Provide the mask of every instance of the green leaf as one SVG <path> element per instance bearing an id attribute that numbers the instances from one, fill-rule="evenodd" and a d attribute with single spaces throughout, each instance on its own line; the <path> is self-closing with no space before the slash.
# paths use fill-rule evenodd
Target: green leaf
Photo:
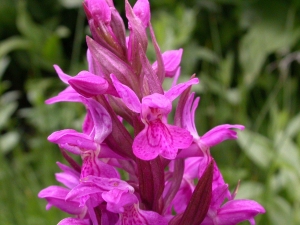
<path id="1" fill-rule="evenodd" d="M 287 126 L 287 127 L 285 131 L 285 135 L 291 138 L 292 138 L 296 135 L 299 134 L 300 130 L 300 113 L 298 113 L 295 117 L 291 119 Z"/>
<path id="2" fill-rule="evenodd" d="M 260 183 L 252 181 L 247 181 L 245 182 L 241 182 L 241 183 L 236 196 L 236 199 L 256 199 L 263 193 L 264 189 L 264 185 Z"/>
<path id="3" fill-rule="evenodd" d="M 181 47 L 190 40 L 191 35 L 195 26 L 196 16 L 196 10 L 186 8 L 182 5 L 178 5 L 175 10 L 175 14 L 172 15 L 164 11 L 160 11 L 156 14 L 152 16 L 151 22 L 154 28 L 156 38 L 160 46 L 163 51 L 167 50 L 174 49 Z"/>
<path id="4" fill-rule="evenodd" d="M 19 134 L 15 131 L 13 131 L 4 134 L 0 136 L 0 152 L 4 154 L 5 154 L 12 150 L 19 142 L 19 138 L 20 138 Z"/>
<path id="5" fill-rule="evenodd" d="M 4 128 L 7 124 L 8 123 L 11 116 L 15 111 L 17 107 L 17 103 L 15 102 L 11 102 L 4 106 L 6 107 L 2 106 L 1 105 L 0 112 L 0 130 Z"/>
<path id="6" fill-rule="evenodd" d="M 218 63 L 220 60 L 217 54 L 210 49 L 205 47 L 200 47 L 198 46 L 196 50 L 196 51 L 193 52 L 194 56 L 198 57 L 201 60 L 214 64 Z"/>
<path id="7" fill-rule="evenodd" d="M 231 52 L 229 52 L 226 56 L 226 58 L 220 62 L 219 76 L 218 76 L 221 82 L 224 86 L 228 88 L 230 85 L 232 78 L 233 72 L 234 58 L 234 54 Z"/>
<path id="8" fill-rule="evenodd" d="M 237 139 L 238 143 L 247 156 L 252 160 L 255 164 L 264 169 L 267 169 L 271 161 L 273 154 L 272 150 L 273 148 L 272 142 L 267 138 L 257 133 L 252 132 L 248 130 L 244 130 L 244 131 L 238 133 L 239 138 Z"/>
<path id="9" fill-rule="evenodd" d="M 4 72 L 6 69 L 10 61 L 8 57 L 3 57 L 2 59 L 0 55 L 0 90 L 1 90 L 1 86 L 2 84 L 1 79 L 4 74 Z M 0 44 L 0 53 L 1 51 L 1 42 Z M 1 56 L 1 52 L 0 54 Z M 0 92 L 1 95 L 1 91 Z"/>
<path id="10" fill-rule="evenodd" d="M 300 29 L 295 29 L 288 27 L 285 23 L 287 19 L 287 12 L 288 10 L 286 6 L 277 2 L 270 4 L 264 1 L 257 1 L 257 8 L 252 9 L 250 12 L 256 15 L 256 20 L 250 24 L 250 28 L 244 37 L 242 38 L 239 50 L 240 61 L 244 74 L 244 83 L 247 87 L 251 88 L 259 75 L 262 69 L 268 55 L 273 53 L 291 48 L 297 41 L 300 35 Z"/>
<path id="11" fill-rule="evenodd" d="M 51 70 L 53 70 L 53 69 L 52 65 L 55 64 L 60 64 L 58 63 L 62 61 L 62 53 L 61 49 L 62 49 L 60 40 L 58 36 L 59 35 L 53 34 L 51 35 L 49 35 L 49 36 L 46 40 L 43 46 L 42 53 L 43 58 L 47 63 L 48 61 Z"/>
<path id="12" fill-rule="evenodd" d="M 35 24 L 30 15 L 27 11 L 25 1 L 19 1 L 18 4 L 18 10 L 17 19 L 16 23 L 19 30 L 28 40 L 30 40 L 33 45 L 37 48 L 40 46 L 43 41 L 44 38 L 43 31 L 37 24 Z"/>
<path id="13" fill-rule="evenodd" d="M 298 174 L 293 170 L 291 170 L 287 168 L 281 168 L 281 170 L 276 174 L 274 174 L 271 180 L 271 186 L 272 190 L 274 193 L 278 193 L 281 191 L 285 190 L 287 194 L 287 197 L 292 201 L 296 199 L 300 199 L 300 188 L 299 190 L 300 183 L 300 179 Z"/>
<path id="14" fill-rule="evenodd" d="M 29 49 L 31 46 L 30 42 L 27 40 L 23 38 L 19 37 L 11 37 L 1 42 L 0 43 L 0 58 L 4 57 L 6 55 L 12 51 L 17 50 L 22 50 Z"/>
<path id="15" fill-rule="evenodd" d="M 291 225 L 292 223 L 292 209 L 289 203 L 283 198 L 278 196 L 273 196 L 275 197 L 269 200 L 271 201 L 266 202 L 265 205 L 267 213 L 267 215 L 270 221 L 270 224 L 275 225 L 280 225 L 287 224 Z"/>
<path id="16" fill-rule="evenodd" d="M 73 8 L 77 8 L 82 6 L 82 2 L 84 1 L 80 0 L 60 0 L 60 2 L 64 7 L 69 9 Z"/>
<path id="17" fill-rule="evenodd" d="M 276 135 L 275 140 L 274 146 L 276 146 L 278 154 L 278 157 L 276 157 L 277 163 L 278 163 L 280 167 L 285 168 L 292 170 L 300 176 L 300 156 L 299 149 L 291 139 L 281 132 L 280 134 Z"/>

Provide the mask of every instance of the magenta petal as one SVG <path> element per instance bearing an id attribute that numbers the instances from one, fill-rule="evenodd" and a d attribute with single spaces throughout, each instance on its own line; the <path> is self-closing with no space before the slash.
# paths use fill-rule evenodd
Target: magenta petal
<path id="1" fill-rule="evenodd" d="M 98 95 L 103 94 L 107 91 L 108 87 L 109 86 L 107 81 L 103 78 L 99 76 L 93 74 L 87 71 L 82 71 L 76 76 L 68 80 L 68 82 L 77 92 L 85 97 L 89 98 Z"/>
<path id="2" fill-rule="evenodd" d="M 156 71 L 154 71 L 147 57 L 146 52 L 146 51 L 142 49 L 141 45 L 138 46 L 139 59 L 141 60 L 142 66 L 142 83 L 144 91 L 147 95 L 150 94 L 156 93 L 163 94 L 163 90 L 162 85 L 163 78 L 162 75 L 163 75 L 162 71 L 158 71 L 157 70 L 158 74 L 156 74 Z M 158 77 L 159 74 L 162 77 Z M 135 48 L 134 51 L 136 51 Z M 158 51 L 158 49 L 155 50 Z M 162 68 L 161 68 L 159 69 L 164 69 Z"/>
<path id="3" fill-rule="evenodd" d="M 38 197 L 41 198 L 54 197 L 60 199 L 64 199 L 67 194 L 68 194 L 70 190 L 59 186 L 50 186 L 42 190 L 38 193 Z"/>
<path id="4" fill-rule="evenodd" d="M 48 141 L 61 145 L 65 145 L 65 144 L 78 147 L 79 148 L 83 150 L 85 149 L 88 150 L 95 150 L 97 149 L 97 145 L 92 141 L 88 135 L 81 133 L 71 129 L 67 129 L 63 130 L 54 132 L 48 137 Z"/>
<path id="5" fill-rule="evenodd" d="M 124 159 L 124 158 L 116 153 L 109 147 L 105 144 L 101 144 L 101 150 L 100 148 L 99 158 L 110 158 L 111 161 L 113 158 L 118 159 Z"/>
<path id="6" fill-rule="evenodd" d="M 223 178 L 222 174 L 217 165 L 215 161 L 214 162 L 214 166 L 213 181 L 212 188 L 213 190 L 220 186 L 222 186 L 226 184 Z M 230 192 L 228 188 L 227 189 L 225 197 L 226 198 L 229 200 L 232 197 Z"/>
<path id="7" fill-rule="evenodd" d="M 122 190 L 129 190 L 130 192 L 134 192 L 134 188 L 124 181 L 116 178 L 106 178 L 93 176 L 89 176 L 82 179 L 82 183 L 87 184 L 95 184 L 97 187 L 102 188 L 102 189 L 107 191 L 112 190 L 116 188 Z"/>
<path id="8" fill-rule="evenodd" d="M 140 18 L 136 16 L 133 10 L 128 1 L 129 0 L 125 0 L 125 8 L 126 16 L 128 20 L 128 27 L 130 31 L 128 45 L 127 54 L 127 58 L 132 66 L 132 67 L 136 74 L 140 74 L 141 72 L 142 65 L 141 64 L 142 60 L 140 54 L 144 54 L 145 53 L 147 49 L 148 41 L 146 30 Z M 130 86 L 133 90 L 135 88 L 131 86 Z M 138 87 L 139 89 L 144 87 Z M 125 84 L 125 83 L 121 81 L 121 82 Z M 113 72 L 116 75 L 115 73 Z"/>
<path id="9" fill-rule="evenodd" d="M 171 125 L 167 125 L 167 127 L 172 137 L 173 145 L 179 149 L 183 149 L 189 147 L 191 144 L 193 140 L 193 138 L 190 133 L 190 132 L 182 128 L 175 126 Z"/>
<path id="10" fill-rule="evenodd" d="M 162 141 L 161 146 L 161 151 L 160 155 L 165 158 L 170 159 L 175 159 L 177 155 L 178 149 L 181 149 L 186 148 L 190 146 L 193 140 L 193 138 L 188 131 L 179 127 L 168 125 L 166 127 L 170 135 L 170 139 L 168 139 L 168 134 L 166 131 L 164 136 L 165 138 L 166 139 Z"/>
<path id="11" fill-rule="evenodd" d="M 218 220 L 220 225 L 234 225 L 246 220 L 252 221 L 252 224 L 256 224 L 255 223 L 253 219 L 257 214 L 261 213 L 265 213 L 265 209 L 258 203 L 252 200 L 232 200 L 223 205 L 222 207 L 218 212 Z"/>
<path id="12" fill-rule="evenodd" d="M 93 17 L 93 19 L 97 21 L 97 22 L 101 22 L 107 24 L 111 21 L 111 12 L 110 8 L 105 0 L 88 0 L 87 3 L 88 8 Z"/>
<path id="13" fill-rule="evenodd" d="M 72 168 L 71 168 L 68 166 L 59 162 L 56 162 L 57 166 L 65 173 L 69 174 L 75 177 L 79 177 L 80 174 L 75 170 Z"/>
<path id="14" fill-rule="evenodd" d="M 146 219 L 148 225 L 168 225 L 168 220 L 159 214 L 153 211 L 140 210 L 140 214 Z"/>
<path id="15" fill-rule="evenodd" d="M 124 212 L 124 206 L 129 205 L 133 205 L 133 204 L 138 202 L 138 200 L 136 196 L 132 193 L 131 193 L 126 190 L 123 190 L 115 189 L 108 192 L 104 192 L 102 195 L 103 199 L 107 202 L 107 210 L 110 210 L 108 211 L 116 213 L 120 213 Z"/>
<path id="16" fill-rule="evenodd" d="M 72 176 L 72 175 L 64 173 L 56 173 L 55 176 L 56 180 L 61 183 L 65 185 L 67 187 L 71 189 L 72 188 L 76 186 L 79 182 L 79 176 L 77 177 Z"/>
<path id="17" fill-rule="evenodd" d="M 173 81 L 171 87 L 174 87 L 177 83 L 179 77 L 181 73 L 181 67 L 179 66 L 175 73 L 174 78 L 173 76 Z"/>
<path id="18" fill-rule="evenodd" d="M 176 158 L 178 152 L 178 148 L 173 146 L 168 143 L 164 145 L 163 144 L 161 150 L 160 155 L 164 158 L 172 160 Z"/>
<path id="19" fill-rule="evenodd" d="M 71 190 L 66 197 L 66 200 L 80 199 L 80 205 L 85 205 L 88 199 L 89 200 L 90 199 L 93 203 L 94 207 L 103 202 L 103 198 L 101 197 L 102 193 L 116 189 L 128 191 L 133 193 L 134 190 L 132 186 L 131 186 L 126 182 L 122 180 L 115 178 L 108 178 L 92 176 L 88 176 L 88 177 L 83 178 L 81 183 Z"/>
<path id="20" fill-rule="evenodd" d="M 138 204 L 128 206 L 124 207 L 125 209 L 124 213 L 120 213 L 120 218 L 116 225 L 134 225 L 138 224 L 157 225 L 166 225 L 168 224 L 168 220 L 159 214 L 153 211 L 140 210 Z"/>
<path id="21" fill-rule="evenodd" d="M 111 133 L 112 129 L 112 123 L 111 118 L 109 114 L 106 110 L 100 103 L 93 99 L 88 99 L 88 109 L 92 118 L 94 125 L 93 137 L 94 141 L 100 144 L 104 141 L 107 136 Z"/>
<path id="22" fill-rule="evenodd" d="M 48 186 L 50 187 L 44 189 L 39 192 L 38 197 L 41 198 L 45 198 L 48 202 L 50 206 L 54 206 L 60 209 L 65 212 L 70 213 L 68 214 L 78 215 L 82 213 L 86 209 L 83 207 L 79 207 L 79 202 L 77 201 L 66 201 L 65 198 L 69 192 L 69 190 L 65 188 L 57 186 Z"/>
<path id="23" fill-rule="evenodd" d="M 56 180 L 63 184 L 67 187 L 71 189 L 76 186 L 79 182 L 79 179 L 80 175 L 78 172 L 71 168 L 61 163 L 57 162 L 57 164 L 63 172 L 55 174 Z"/>
<path id="24" fill-rule="evenodd" d="M 91 112 L 88 110 L 87 109 L 86 115 L 84 119 L 84 121 L 82 125 L 83 134 L 84 133 L 86 134 L 89 135 L 93 132 L 94 126 L 93 120 L 92 119 Z"/>
<path id="25" fill-rule="evenodd" d="M 98 165 L 101 173 L 102 178 L 103 177 L 112 178 L 116 178 L 120 179 L 120 176 L 116 168 L 101 161 L 100 160 Z"/>
<path id="26" fill-rule="evenodd" d="M 123 84 L 117 79 L 115 75 L 111 74 L 111 78 L 114 85 L 119 95 L 122 99 L 127 107 L 133 111 L 139 113 L 140 113 L 141 108 L 141 104 L 138 98 L 134 92 L 133 90 L 132 90 L 127 86 Z"/>
<path id="27" fill-rule="evenodd" d="M 66 218 L 62 220 L 56 225 L 90 225 L 90 221 L 87 219 L 82 219 L 70 218 Z"/>
<path id="28" fill-rule="evenodd" d="M 191 93 L 184 107 L 183 112 L 182 124 L 183 128 L 187 129 L 193 136 L 194 138 L 198 138 L 199 137 L 195 124 L 195 112 L 199 102 L 200 98 L 198 96 L 194 101 L 194 97 L 195 93 Z"/>
<path id="29" fill-rule="evenodd" d="M 185 164 L 184 175 L 189 178 L 192 179 L 198 179 L 202 174 L 199 177 L 199 166 L 204 167 L 203 171 L 206 168 L 207 164 L 206 162 L 206 165 L 201 165 L 201 159 L 204 157 L 190 157 L 185 160 Z"/>
<path id="30" fill-rule="evenodd" d="M 84 151 L 81 155 L 83 161 L 81 171 L 80 177 L 83 178 L 90 175 L 103 177 L 112 178 L 120 178 L 120 177 L 117 171 L 114 167 L 107 164 L 101 161 L 98 157 L 99 151 L 95 150 L 97 151 Z"/>
<path id="31" fill-rule="evenodd" d="M 91 73 L 101 77 L 104 77 L 104 75 L 99 65 L 93 57 L 90 50 L 88 48 L 87 53 L 87 57 L 88 67 L 88 71 L 91 72 Z"/>
<path id="32" fill-rule="evenodd" d="M 163 95 L 156 93 L 153 94 L 148 96 L 145 96 L 142 100 L 142 104 L 143 112 L 146 108 L 150 107 L 153 108 L 157 108 L 163 112 L 163 114 L 167 114 L 171 111 L 172 107 L 171 101 Z"/>
<path id="33" fill-rule="evenodd" d="M 165 76 L 168 77 L 173 77 L 176 73 L 180 64 L 183 51 L 183 49 L 178 49 L 180 50 L 172 50 L 164 52 L 162 55 L 163 60 L 165 69 Z M 157 62 L 155 61 L 152 66 L 154 68 L 152 69 L 157 69 Z"/>
<path id="34" fill-rule="evenodd" d="M 150 160 L 156 158 L 158 154 L 165 158 L 170 159 L 174 159 L 176 156 L 179 148 L 184 148 L 188 147 L 191 143 L 193 139 L 189 132 L 181 128 L 169 125 L 166 125 L 159 120 L 154 120 L 156 121 L 151 121 L 147 127 L 137 135 L 133 142 L 133 152 L 138 158 L 146 160 Z"/>
<path id="35" fill-rule="evenodd" d="M 195 186 L 192 181 L 193 180 L 188 180 L 184 178 L 183 179 L 179 189 L 173 200 L 170 205 L 170 210 L 172 210 L 171 207 L 173 207 L 177 214 L 182 213 L 184 212 L 190 200 L 194 190 Z"/>
<path id="36" fill-rule="evenodd" d="M 154 159 L 159 154 L 165 158 L 169 159 L 173 159 L 176 157 L 178 149 L 183 148 L 187 148 L 191 143 L 193 139 L 189 132 L 181 128 L 175 126 L 167 125 L 163 123 L 159 120 L 155 120 L 150 122 L 148 126 L 141 132 L 138 135 L 134 140 L 133 147 L 133 151 L 136 156 L 141 159 L 148 160 Z"/>
<path id="37" fill-rule="evenodd" d="M 47 104 L 51 104 L 64 101 L 67 102 L 82 102 L 82 96 L 77 93 L 72 87 L 67 87 L 65 90 L 61 91 L 58 95 L 48 99 L 44 102 Z"/>
<path id="38" fill-rule="evenodd" d="M 91 194 L 100 193 L 107 191 L 109 191 L 115 189 L 124 190 L 128 190 L 131 192 L 135 191 L 134 190 L 132 186 L 131 186 L 126 182 L 122 180 L 115 178 L 108 178 L 92 176 L 88 176 L 84 178 L 82 178 L 81 183 L 70 191 L 66 198 L 67 199 L 73 199 Z"/>
<path id="39" fill-rule="evenodd" d="M 104 190 L 91 183 L 87 184 L 83 183 L 80 183 L 80 184 L 73 188 L 65 197 L 66 201 L 70 201 L 74 200 L 79 201 L 81 206 L 85 205 L 91 195 L 93 195 L 93 201 L 98 203 L 99 205 L 103 200 L 99 194 L 101 194 Z"/>
<path id="40" fill-rule="evenodd" d="M 143 24 L 143 25 L 145 28 L 148 27 L 150 20 L 150 6 L 148 0 L 138 0 L 135 4 L 133 8 L 133 11 L 138 18 L 140 19 Z"/>
<path id="41" fill-rule="evenodd" d="M 173 87 L 165 93 L 165 97 L 166 97 L 171 101 L 172 101 L 178 97 L 185 89 L 194 84 L 200 83 L 199 82 L 198 78 L 194 78 L 184 83 L 179 84 Z"/>
<path id="42" fill-rule="evenodd" d="M 65 74 L 58 65 L 54 65 L 54 69 L 55 69 L 58 75 L 61 80 L 62 81 L 67 84 L 68 84 L 68 80 L 72 78 L 72 76 Z"/>
<path id="43" fill-rule="evenodd" d="M 227 196 L 228 192 L 228 185 L 226 184 L 222 185 L 221 185 L 214 189 L 212 193 L 212 197 L 210 205 L 210 210 L 217 211 L 220 207 L 221 205 L 224 201 Z"/>
<path id="44" fill-rule="evenodd" d="M 221 125 L 217 126 L 206 133 L 200 139 L 206 146 L 211 147 L 220 143 L 228 139 L 237 139 L 237 135 L 236 131 L 230 129 L 236 129 L 243 130 L 245 126 L 241 125 L 237 125 L 223 124 L 225 125 Z"/>
<path id="45" fill-rule="evenodd" d="M 132 148 L 133 148 L 133 153 L 139 158 L 143 160 L 151 160 L 157 157 L 159 153 L 160 149 L 161 148 L 157 145 L 158 146 L 153 146 L 149 145 L 149 143 L 147 135 L 147 129 L 144 129 L 135 137 Z"/>

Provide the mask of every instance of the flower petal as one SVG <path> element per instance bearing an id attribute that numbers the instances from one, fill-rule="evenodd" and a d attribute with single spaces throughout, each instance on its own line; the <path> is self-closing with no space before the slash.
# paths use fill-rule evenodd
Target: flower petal
<path id="1" fill-rule="evenodd" d="M 206 133 L 200 139 L 206 146 L 211 147 L 220 143 L 228 139 L 237 139 L 237 135 L 236 131 L 230 129 L 236 129 L 243 130 L 245 126 L 241 125 L 237 125 L 223 124 L 225 125 L 221 125 L 217 126 Z"/>
<path id="2" fill-rule="evenodd" d="M 173 144 L 175 148 L 181 149 L 188 148 L 191 144 L 193 140 L 193 138 L 190 133 L 190 132 L 185 129 L 176 126 L 170 125 L 166 125 L 172 137 Z"/>
<path id="3" fill-rule="evenodd" d="M 107 90 L 109 85 L 107 81 L 103 78 L 99 76 L 93 74 L 87 71 L 81 71 L 79 74 L 74 77 L 68 80 L 68 82 L 77 92 L 85 97 L 89 98 L 98 95 L 106 93 Z"/>
<path id="4" fill-rule="evenodd" d="M 68 80 L 72 78 L 72 76 L 65 74 L 58 65 L 54 65 L 54 69 L 55 69 L 61 81 L 62 81 L 67 84 L 68 84 Z"/>
<path id="5" fill-rule="evenodd" d="M 132 193 L 128 192 L 128 190 L 124 190 L 114 189 L 113 190 L 106 192 L 102 193 L 102 197 L 107 203 L 107 210 L 111 211 L 109 212 L 119 213 L 123 213 L 124 211 L 124 206 L 129 205 L 131 205 L 138 202 L 138 200 L 136 196 Z"/>
<path id="6" fill-rule="evenodd" d="M 155 111 L 159 110 L 162 114 L 166 115 L 169 114 L 172 108 L 172 105 L 170 100 L 163 95 L 161 94 L 155 93 L 144 97 L 142 100 L 142 108 L 143 112 L 142 113 L 144 118 L 148 120 L 146 117 L 149 117 L 148 113 L 155 114 L 156 114 Z M 156 116 L 158 115 L 154 115 L 154 118 L 158 117 Z"/>
<path id="7" fill-rule="evenodd" d="M 54 206 L 60 209 L 65 212 L 70 213 L 68 214 L 78 215 L 84 212 L 86 208 L 82 207 L 79 207 L 79 202 L 75 200 L 67 200 L 66 202 L 65 198 L 69 192 L 70 190 L 67 189 L 62 187 L 56 186 L 50 186 L 40 191 L 38 195 L 39 198 L 45 198 L 48 202 L 49 204 L 48 208 L 52 206 Z"/>
<path id="8" fill-rule="evenodd" d="M 82 102 L 82 96 L 76 92 L 73 88 L 69 86 L 65 90 L 61 91 L 58 95 L 50 98 L 45 101 L 46 104 L 51 104 L 59 102 Z"/>
<path id="9" fill-rule="evenodd" d="M 197 107 L 200 100 L 200 98 L 198 97 L 194 100 L 195 93 L 191 93 L 188 98 L 184 107 L 182 115 L 182 127 L 186 129 L 192 134 L 194 138 L 198 138 L 199 137 L 195 124 L 195 112 Z"/>
<path id="10" fill-rule="evenodd" d="M 90 225 L 90 223 L 89 219 L 82 219 L 70 218 L 66 218 L 62 220 L 56 225 Z"/>
<path id="11" fill-rule="evenodd" d="M 150 20 L 150 6 L 148 0 L 138 0 L 135 4 L 133 8 L 133 11 L 136 16 L 140 19 L 142 23 L 145 28 L 148 27 Z"/>
<path id="12" fill-rule="evenodd" d="M 194 84 L 195 84 L 199 83 L 199 79 L 197 78 L 193 78 L 188 81 L 184 83 L 177 84 L 177 85 L 173 87 L 165 93 L 165 97 L 166 97 L 171 101 L 172 101 L 178 97 L 185 89 Z"/>
<path id="13" fill-rule="evenodd" d="M 138 204 L 134 204 L 129 206 L 123 208 L 125 208 L 125 212 L 120 214 L 120 218 L 116 225 L 134 225 L 138 224 L 157 225 L 166 225 L 168 224 L 168 220 L 159 214 L 155 212 L 151 211 L 140 210 Z"/>
<path id="14" fill-rule="evenodd" d="M 110 22 L 111 18 L 111 12 L 110 8 L 105 0 L 86 0 L 85 3 L 86 1 L 89 10 L 94 20 L 95 20 L 98 22 L 104 22 L 102 23 L 107 24 Z"/>
<path id="15" fill-rule="evenodd" d="M 69 151 L 72 147 L 76 147 L 80 149 L 81 150 L 96 150 L 97 148 L 97 144 L 93 141 L 92 141 L 88 135 L 81 133 L 71 129 L 67 129 L 63 130 L 54 132 L 48 137 L 48 141 L 58 144 L 63 148 Z M 72 152 L 76 154 L 77 152 L 78 151 L 74 150 L 76 152 Z"/>
<path id="16" fill-rule="evenodd" d="M 71 168 L 59 162 L 56 163 L 63 172 L 57 173 L 55 174 L 56 180 L 63 184 L 67 187 L 71 189 L 77 185 L 78 185 L 79 181 L 80 174 L 78 172 Z"/>
<path id="17" fill-rule="evenodd" d="M 100 103 L 93 99 L 88 99 L 87 101 L 88 109 L 92 118 L 94 125 L 94 129 L 90 135 L 91 135 L 96 143 L 101 144 L 105 139 L 112 131 L 112 122 L 111 118 L 109 114 L 106 110 Z"/>
<path id="18" fill-rule="evenodd" d="M 253 219 L 257 214 L 261 213 L 265 213 L 265 209 L 258 203 L 252 200 L 233 200 L 224 204 L 220 210 L 218 212 L 218 224 L 223 225 L 234 225 L 246 220 L 252 221 L 252 225 L 256 224 L 255 223 Z"/>
<path id="19" fill-rule="evenodd" d="M 141 105 L 140 101 L 136 95 L 133 90 L 132 90 L 127 86 L 123 84 L 117 79 L 115 75 L 111 74 L 111 78 L 114 85 L 119 95 L 122 99 L 127 107 L 133 111 L 139 113 L 140 113 L 141 109 Z"/>
<path id="20" fill-rule="evenodd" d="M 135 155 L 137 157 L 143 160 L 151 160 L 157 157 L 159 153 L 160 149 L 158 145 L 154 146 L 149 145 L 148 137 L 147 133 L 147 129 L 146 128 L 140 132 L 135 138 L 133 142 L 132 149 L 133 147 L 133 152 Z"/>
<path id="21" fill-rule="evenodd" d="M 183 50 L 184 49 L 179 49 L 177 50 L 172 50 L 164 52 L 162 55 L 163 60 L 165 69 L 165 76 L 168 77 L 173 77 L 176 73 L 181 61 Z M 152 66 L 155 71 L 157 68 L 157 61 L 155 61 Z"/>

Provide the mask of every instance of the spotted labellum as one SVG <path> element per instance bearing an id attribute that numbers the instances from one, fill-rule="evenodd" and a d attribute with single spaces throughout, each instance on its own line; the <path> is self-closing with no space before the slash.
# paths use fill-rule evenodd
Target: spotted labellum
<path id="1" fill-rule="evenodd" d="M 112 0 L 85 0 L 83 4 L 92 36 L 86 38 L 88 68 L 74 76 L 66 75 L 58 65 L 54 66 L 59 78 L 68 86 L 62 92 L 46 101 L 47 105 L 66 101 L 84 105 L 86 114 L 81 131 L 66 129 L 53 132 L 48 138 L 50 142 L 57 144 L 69 165 L 57 163 L 61 171 L 54 176 L 61 185 L 54 185 L 41 190 L 38 196 L 48 202 L 46 209 L 55 207 L 69 214 L 67 218 L 61 220 L 58 225 L 135 225 L 139 224 L 158 225 L 233 225 L 247 220 L 253 225 L 255 216 L 266 211 L 255 201 L 243 199 L 235 199 L 236 192 L 230 193 L 228 185 L 224 180 L 216 162 L 210 154 L 210 148 L 228 139 L 237 139 L 237 130 L 243 130 L 245 126 L 226 124 L 213 128 L 202 136 L 198 134 L 195 123 L 195 113 L 200 99 L 190 90 L 200 82 L 194 75 L 183 83 L 177 83 L 180 73 L 180 63 L 183 51 L 182 49 L 160 52 L 150 20 L 150 6 L 148 0 L 138 0 L 133 7 L 125 0 L 125 12 L 128 22 L 126 27 Z M 152 62 L 147 58 L 148 36 L 151 37 L 157 61 Z M 163 85 L 165 80 L 172 80 L 171 88 L 164 90 Z M 176 99 L 178 103 L 174 113 L 171 113 Z M 130 132 L 126 129 L 131 125 Z"/>

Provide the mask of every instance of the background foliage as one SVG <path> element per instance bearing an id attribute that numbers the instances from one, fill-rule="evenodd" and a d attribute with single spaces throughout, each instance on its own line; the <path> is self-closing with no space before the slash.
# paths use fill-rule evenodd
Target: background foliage
<path id="1" fill-rule="evenodd" d="M 244 124 L 248 129 L 239 133 L 238 142 L 228 141 L 211 150 L 232 190 L 241 179 L 241 185 L 237 197 L 254 199 L 262 204 L 267 210 L 266 214 L 257 218 L 257 223 L 265 225 L 300 224 L 300 166 L 300 87 L 300 51 L 300 2 L 296 0 L 192 0 L 188 1 L 176 0 L 151 0 L 152 23 L 162 50 L 184 48 L 182 71 L 185 80 L 195 72 L 202 82 L 195 90 L 202 97 L 196 119 L 200 135 L 217 124 L 234 123 Z M 68 128 L 80 129 L 84 109 L 80 105 L 69 103 L 59 103 L 55 105 L 44 105 L 44 100 L 58 93 L 64 87 L 55 74 L 52 65 L 57 63 L 68 73 L 74 75 L 86 67 L 85 54 L 86 49 L 85 36 L 89 34 L 84 14 L 81 8 L 81 0 L 0 0 L 0 188 L 0 220 L 3 225 L 55 224 L 66 215 L 55 209 L 45 212 L 45 202 L 37 198 L 37 193 L 44 187 L 55 184 L 54 173 L 59 171 L 54 162 L 63 160 L 57 147 L 47 142 L 46 138 L 52 132 L 59 129 Z M 124 1 L 115 1 L 116 5 L 124 15 Z M 149 57 L 153 57 L 153 49 L 149 48 Z"/>

